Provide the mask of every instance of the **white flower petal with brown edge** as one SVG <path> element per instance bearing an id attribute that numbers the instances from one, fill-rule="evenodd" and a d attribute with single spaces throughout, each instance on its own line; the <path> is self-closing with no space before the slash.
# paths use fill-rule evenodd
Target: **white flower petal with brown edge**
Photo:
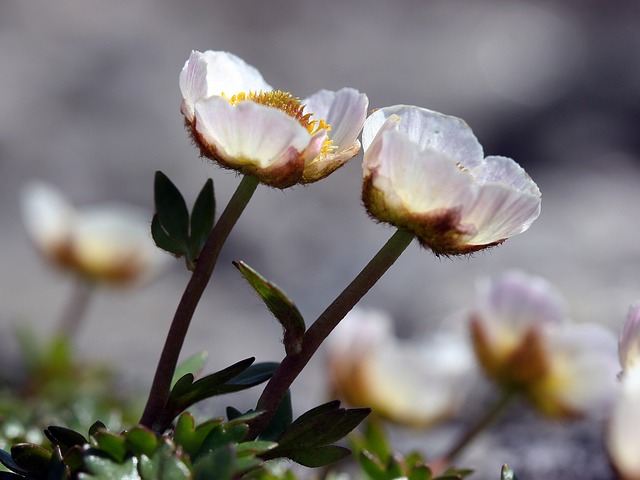
<path id="1" fill-rule="evenodd" d="M 214 96 L 198 101 L 195 106 L 196 122 L 196 131 L 217 153 L 222 161 L 229 167 L 241 167 L 245 165 L 252 165 L 259 168 L 275 167 L 288 162 L 292 155 L 292 150 L 299 156 L 309 145 L 312 138 L 304 127 L 298 122 L 281 111 L 249 101 L 244 101 L 234 106 L 223 98 Z"/>
<path id="2" fill-rule="evenodd" d="M 422 108 L 403 105 L 381 108 L 368 117 L 364 124 L 362 138 L 363 146 L 366 151 L 374 139 L 378 131 L 390 116 L 397 115 L 400 119 L 396 128 L 422 149 L 430 148 L 450 158 L 454 164 L 458 163 L 465 168 L 472 168 L 481 163 L 484 157 L 482 147 L 468 125 L 461 119 Z"/>
<path id="3" fill-rule="evenodd" d="M 355 143 L 365 121 L 368 105 L 368 97 L 352 88 L 344 88 L 337 91 L 321 90 L 301 102 L 306 105 L 305 112 L 313 114 L 311 119 L 316 121 L 323 120 L 330 125 L 329 139 L 333 142 L 333 146 L 337 147 L 336 153 L 351 147 Z"/>
<path id="4" fill-rule="evenodd" d="M 229 97 L 241 92 L 258 91 L 269 91 L 273 88 L 266 82 L 258 70 L 237 56 L 227 52 L 210 50 L 204 52 L 192 51 L 180 74 L 179 83 L 183 98 L 182 112 L 189 121 L 193 121 L 194 107 L 197 100 L 211 96 L 224 94 Z"/>

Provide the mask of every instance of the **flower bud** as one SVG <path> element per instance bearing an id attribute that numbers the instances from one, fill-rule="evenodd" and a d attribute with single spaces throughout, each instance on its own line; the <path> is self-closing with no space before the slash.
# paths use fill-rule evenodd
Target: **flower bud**
<path id="1" fill-rule="evenodd" d="M 374 219 L 389 223 L 414 233 L 422 244 L 437 254 L 450 255 L 469 253 L 502 243 L 506 238 L 526 231 L 540 213 L 540 190 L 520 166 L 510 158 L 493 156 L 485 158 L 481 146 L 466 123 L 460 119 L 417 107 L 400 105 L 377 110 L 366 120 L 363 131 L 364 161 L 363 201 L 368 212 Z"/>

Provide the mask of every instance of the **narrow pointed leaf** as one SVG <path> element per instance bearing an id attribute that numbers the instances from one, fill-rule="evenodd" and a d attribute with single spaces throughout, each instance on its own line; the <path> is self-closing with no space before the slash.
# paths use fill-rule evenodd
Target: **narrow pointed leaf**
<path id="1" fill-rule="evenodd" d="M 292 406 L 290 390 L 287 391 L 270 422 L 260 434 L 258 438 L 261 440 L 275 440 L 282 435 L 285 430 L 289 428 L 292 422 Z"/>
<path id="2" fill-rule="evenodd" d="M 292 453 L 288 458 L 306 467 L 315 468 L 327 465 L 338 461 L 350 455 L 351 451 L 345 447 L 334 445 L 322 446 L 324 447 L 302 449 Z"/>
<path id="3" fill-rule="evenodd" d="M 340 400 L 334 400 L 318 406 L 306 412 L 299 417 L 293 422 L 291 426 L 292 428 L 300 424 L 305 422 L 311 418 L 319 416 L 327 412 L 337 410 L 340 408 Z"/>
<path id="4" fill-rule="evenodd" d="M 188 373 L 192 374 L 194 378 L 198 376 L 206 364 L 208 353 L 205 351 L 201 351 L 187 358 L 177 366 L 171 383 L 171 389 L 175 386 L 176 382 Z"/>
<path id="5" fill-rule="evenodd" d="M 168 236 L 181 243 L 187 245 L 189 234 L 189 213 L 184 198 L 178 189 L 165 174 L 159 171 L 155 174 L 154 189 L 154 196 L 155 206 L 159 222 L 162 227 L 166 232 Z"/>
<path id="6" fill-rule="evenodd" d="M 69 428 L 57 426 L 50 426 L 44 430 L 45 435 L 52 443 L 60 445 L 66 448 L 70 448 L 76 445 L 83 445 L 88 443 L 87 439 L 79 433 Z"/>
<path id="7" fill-rule="evenodd" d="M 269 310 L 283 327 L 285 349 L 287 350 L 287 354 L 298 353 L 300 349 L 302 337 L 306 329 L 304 319 L 295 305 L 282 290 L 275 284 L 267 280 L 255 270 L 243 262 L 234 262 L 234 264 L 264 302 Z"/>

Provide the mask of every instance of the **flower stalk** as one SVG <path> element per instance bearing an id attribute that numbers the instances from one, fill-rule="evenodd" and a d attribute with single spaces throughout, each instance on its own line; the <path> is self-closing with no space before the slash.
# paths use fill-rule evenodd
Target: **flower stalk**
<path id="1" fill-rule="evenodd" d="M 398 229 L 394 234 L 357 276 L 323 312 L 304 334 L 299 353 L 291 353 L 286 356 L 268 383 L 258 401 L 256 410 L 265 412 L 252 423 L 248 438 L 255 438 L 268 424 L 291 385 L 310 360 L 322 343 L 345 316 L 375 284 L 394 263 L 408 246 L 414 238 L 413 234 L 405 230 Z"/>
<path id="2" fill-rule="evenodd" d="M 86 314 L 89 303 L 96 286 L 94 282 L 83 277 L 77 277 L 71 295 L 59 320 L 56 333 L 59 337 L 63 338 L 72 339 L 76 337 Z"/>
<path id="3" fill-rule="evenodd" d="M 161 354 L 145 408 L 139 424 L 155 430 L 164 430 L 165 425 L 155 425 L 160 417 L 166 404 L 170 391 L 171 382 L 186 335 L 195 310 L 210 279 L 222 248 L 231 231 L 250 200 L 258 184 L 258 180 L 252 176 L 244 176 L 224 211 L 216 223 L 203 248 L 191 278 L 184 292 L 176 311 Z"/>

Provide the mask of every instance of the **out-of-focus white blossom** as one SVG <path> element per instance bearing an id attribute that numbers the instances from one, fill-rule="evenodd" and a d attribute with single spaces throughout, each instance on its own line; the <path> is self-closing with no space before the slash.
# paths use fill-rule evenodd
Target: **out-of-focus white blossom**
<path id="1" fill-rule="evenodd" d="M 169 257 L 161 253 L 155 246 L 150 234 L 150 216 L 132 206 L 120 204 L 92 206 L 76 210 L 57 189 L 45 183 L 34 182 L 25 186 L 22 193 L 22 210 L 25 227 L 35 246 L 52 262 L 63 268 L 94 281 L 116 284 L 140 283 L 148 279 L 159 270 Z"/>
<path id="2" fill-rule="evenodd" d="M 639 360 L 640 350 L 640 302 L 636 302 L 630 306 L 626 320 L 619 337 L 619 360 L 623 370 L 619 377 L 620 383 L 618 395 L 610 416 L 607 433 L 607 445 L 611 461 L 621 479 L 626 480 L 640 480 L 640 364 Z"/>
<path id="3" fill-rule="evenodd" d="M 394 335 L 392 319 L 383 312 L 355 309 L 345 318 L 328 339 L 327 352 L 329 379 L 333 391 L 353 406 L 369 406 L 377 414 L 398 423 L 414 426 L 427 426 L 442 420 L 455 413 L 468 393 L 475 374 L 473 353 L 465 335 L 449 332 L 440 332 L 423 342 L 401 341 Z"/>
<path id="4" fill-rule="evenodd" d="M 193 51 L 180 74 L 180 87 L 183 97 L 181 109 L 203 156 L 210 158 L 221 166 L 255 176 L 263 183 L 279 188 L 285 188 L 298 183 L 311 183 L 326 177 L 359 152 L 361 143 L 357 139 L 365 119 L 369 99 L 353 88 L 344 88 L 336 92 L 321 90 L 303 101 L 286 92 L 275 90 L 265 81 L 259 71 L 231 53 L 218 51 Z"/>
<path id="5" fill-rule="evenodd" d="M 601 415 L 610 404 L 615 388 L 615 378 L 617 370 L 616 342 L 612 333 L 599 325 L 571 323 L 568 319 L 564 303 L 554 288 L 543 279 L 529 276 L 513 270 L 480 286 L 475 304 L 470 313 L 470 326 L 477 358 L 488 376 L 506 389 L 517 391 L 526 395 L 539 410 L 551 416 L 564 416 Z"/>
<path id="6" fill-rule="evenodd" d="M 413 232 L 423 245 L 438 254 L 451 255 L 468 253 L 502 243 L 506 239 L 527 230 L 540 213 L 541 195 L 537 186 L 520 166 L 510 158 L 495 156 L 484 157 L 482 147 L 466 123 L 460 119 L 418 107 L 399 105 L 376 110 L 365 122 L 362 138 L 365 151 L 363 166 L 364 172 L 363 201 L 370 215 L 374 218 Z"/>

